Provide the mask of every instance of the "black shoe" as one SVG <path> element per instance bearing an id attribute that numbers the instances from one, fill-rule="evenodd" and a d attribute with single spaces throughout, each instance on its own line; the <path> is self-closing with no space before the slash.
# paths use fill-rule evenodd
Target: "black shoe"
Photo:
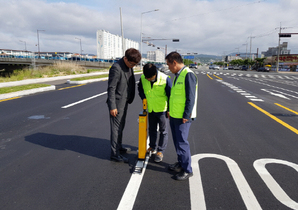
<path id="1" fill-rule="evenodd" d="M 118 162 L 121 162 L 128 163 L 128 159 L 124 157 L 121 155 L 117 156 L 111 156 L 111 160 Z"/>
<path id="2" fill-rule="evenodd" d="M 188 179 L 193 176 L 193 175 L 192 171 L 191 173 L 186 173 L 188 172 L 181 171 L 181 172 L 177 174 L 174 178 L 179 181 L 187 180 Z"/>
<path id="3" fill-rule="evenodd" d="M 131 148 L 127 147 L 122 147 L 118 150 L 122 153 L 126 153 L 131 151 Z"/>
<path id="4" fill-rule="evenodd" d="M 182 168 L 183 167 L 181 167 L 179 162 L 176 162 L 176 163 L 168 165 L 168 169 L 172 171 L 179 172 L 177 173 L 181 172 Z"/>

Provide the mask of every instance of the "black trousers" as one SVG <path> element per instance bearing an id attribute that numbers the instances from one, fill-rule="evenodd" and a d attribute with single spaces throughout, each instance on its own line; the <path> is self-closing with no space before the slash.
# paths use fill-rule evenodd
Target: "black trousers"
<path id="1" fill-rule="evenodd" d="M 157 149 L 158 152 L 164 152 L 167 146 L 168 140 L 168 132 L 166 118 L 166 112 L 160 112 L 154 113 L 156 112 L 152 112 L 148 114 L 149 120 L 149 137 L 150 143 L 149 141 L 149 146 L 154 149 Z M 159 125 L 159 133 L 160 131 L 158 146 L 157 143 L 158 132 L 157 129 L 157 125 Z"/>
<path id="2" fill-rule="evenodd" d="M 110 134 L 111 150 L 111 156 L 116 156 L 120 155 L 119 149 L 122 148 L 122 142 L 123 132 L 125 125 L 126 116 L 127 112 L 128 104 L 127 102 L 124 108 L 125 109 L 119 109 L 116 117 L 114 117 L 109 114 L 110 118 L 110 128 L 111 136 Z"/>

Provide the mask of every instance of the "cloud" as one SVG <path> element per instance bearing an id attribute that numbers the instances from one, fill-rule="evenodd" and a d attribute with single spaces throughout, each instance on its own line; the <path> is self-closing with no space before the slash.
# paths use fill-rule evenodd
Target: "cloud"
<path id="1" fill-rule="evenodd" d="M 118 0 L 109 1 L 103 0 L 91 1 L 27 0 L 18 1 L 14 0 L 0 0 L 1 5 L 0 10 L 0 49 L 24 49 L 24 44 L 18 40 L 26 41 L 28 50 L 37 51 L 37 30 L 46 30 L 40 33 L 40 45 L 41 51 L 58 51 L 79 52 L 79 41 L 75 37 L 81 38 L 84 52 L 96 54 L 96 33 L 97 29 L 103 29 L 115 34 L 120 34 L 120 6 L 122 10 L 124 32 L 124 36 L 135 41 L 140 41 L 140 33 L 141 13 L 159 8 L 157 12 L 144 13 L 142 16 L 143 36 L 159 39 L 169 39 L 152 41 L 157 46 L 163 47 L 167 44 L 168 51 L 177 50 L 182 53 L 191 52 L 220 55 L 236 51 L 246 52 L 246 44 L 250 50 L 250 36 L 252 36 L 252 51 L 256 52 L 259 47 L 259 53 L 277 45 L 278 41 L 278 28 L 281 22 L 283 27 L 289 27 L 282 32 L 298 32 L 298 15 L 296 11 L 298 7 L 298 0 L 214 0 L 210 1 L 198 0 L 187 0 L 183 1 L 173 0 L 148 0 L 128 0 L 124 1 Z M 292 53 L 298 53 L 298 36 L 293 35 L 291 39 L 282 39 L 281 42 L 288 41 Z M 143 52 L 157 49 L 143 45 Z M 180 39 L 179 43 L 170 42 L 172 38 Z"/>

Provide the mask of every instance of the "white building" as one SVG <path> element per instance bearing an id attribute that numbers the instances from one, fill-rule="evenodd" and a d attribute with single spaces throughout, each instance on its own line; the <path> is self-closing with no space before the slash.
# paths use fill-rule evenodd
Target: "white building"
<path id="1" fill-rule="evenodd" d="M 151 61 L 164 63 L 165 61 L 165 53 L 161 52 L 163 51 L 157 50 L 155 51 L 148 51 L 147 54 L 147 59 Z"/>
<path id="2" fill-rule="evenodd" d="M 122 38 L 121 36 L 112 34 L 104 30 L 98 30 L 97 33 L 97 57 L 103 59 L 111 59 L 120 58 L 124 56 L 123 54 L 122 45 Z M 124 51 L 127 49 L 132 48 L 139 49 L 139 43 L 131 40 L 129 39 L 124 39 Z"/>

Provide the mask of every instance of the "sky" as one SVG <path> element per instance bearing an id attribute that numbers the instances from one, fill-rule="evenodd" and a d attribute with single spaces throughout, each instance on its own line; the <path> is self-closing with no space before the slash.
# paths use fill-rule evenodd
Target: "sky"
<path id="1" fill-rule="evenodd" d="M 96 30 L 106 30 L 113 34 L 121 35 L 120 12 L 121 7 L 124 37 L 140 43 L 141 25 L 142 18 L 142 37 L 150 37 L 155 40 L 151 41 L 156 47 L 142 45 L 142 52 L 153 51 L 159 47 L 164 51 L 167 45 L 167 52 L 176 51 L 182 54 L 190 53 L 207 54 L 220 56 L 238 52 L 243 53 L 248 52 L 256 53 L 258 48 L 260 53 L 278 45 L 278 34 L 281 26 L 283 33 L 298 33 L 298 0 L 292 0 L 169 0 L 45 0 L 0 0 L 0 49 L 24 50 L 26 45 L 27 50 L 37 52 L 37 29 L 39 32 L 40 52 L 80 52 L 80 38 L 82 46 L 83 54 L 96 54 Z M 292 54 L 298 54 L 298 34 L 288 38 L 281 38 L 281 43 L 287 41 Z M 179 42 L 172 42 L 172 39 L 179 39 Z"/>

